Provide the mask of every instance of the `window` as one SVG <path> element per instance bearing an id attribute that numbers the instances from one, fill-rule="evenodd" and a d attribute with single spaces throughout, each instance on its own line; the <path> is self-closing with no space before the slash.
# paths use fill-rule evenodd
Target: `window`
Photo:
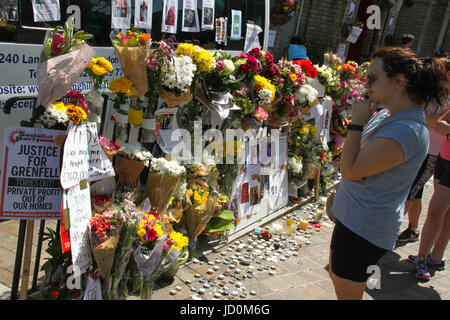
<path id="1" fill-rule="evenodd" d="M 17 3 L 18 21 L 8 21 L 7 26 L 0 26 L 0 41 L 39 44 L 43 43 L 46 31 L 41 28 L 52 28 L 63 23 L 68 18 L 67 9 L 69 5 L 78 5 L 81 11 L 81 27 L 84 31 L 94 35 L 93 39 L 88 42 L 94 46 L 111 46 L 110 36 L 111 28 L 111 1 L 101 0 L 60 0 L 61 21 L 47 22 L 34 22 L 32 3 L 28 0 L 7 0 L 11 7 L 15 7 L 14 3 Z M 228 35 L 227 45 L 220 45 L 215 42 L 215 31 L 187 32 L 181 32 L 183 0 L 178 0 L 178 24 L 176 38 L 176 42 L 190 41 L 209 49 L 235 50 L 239 51 L 243 50 L 245 39 L 247 20 L 259 25 L 264 31 L 265 9 L 265 1 L 259 0 L 215 0 L 215 10 L 214 17 L 228 17 L 227 31 Z M 153 0 L 153 7 L 152 26 L 151 35 L 153 40 L 158 41 L 164 36 L 168 38 L 171 34 L 161 34 L 162 12 L 162 0 Z M 232 24 L 231 10 L 240 10 L 242 19 L 241 40 L 230 40 Z M 198 0 L 197 4 L 200 24 L 202 17 L 202 0 Z M 261 46 L 263 43 L 263 31 L 259 34 Z M 132 0 L 132 12 L 134 15 L 134 0 Z M 130 25 L 133 25 L 134 17 L 132 16 Z"/>

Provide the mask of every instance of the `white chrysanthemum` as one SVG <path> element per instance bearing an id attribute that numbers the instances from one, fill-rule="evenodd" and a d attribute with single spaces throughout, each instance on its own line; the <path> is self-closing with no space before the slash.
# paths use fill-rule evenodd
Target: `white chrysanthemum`
<path id="1" fill-rule="evenodd" d="M 302 171 L 303 167 L 301 159 L 297 160 L 297 158 L 295 157 L 289 157 L 288 160 L 288 170 L 292 172 L 294 174 L 300 174 Z"/>
<path id="2" fill-rule="evenodd" d="M 272 91 L 271 91 L 267 89 L 263 89 L 258 92 L 258 97 L 260 100 L 262 104 L 267 104 L 271 103 L 272 99 L 273 99 L 272 95 Z"/>
<path id="3" fill-rule="evenodd" d="M 163 175 L 178 176 L 184 174 L 186 171 L 185 167 L 181 165 L 175 160 L 168 161 L 164 158 L 157 158 L 152 160 L 151 166 L 151 170 L 155 173 Z"/>
<path id="4" fill-rule="evenodd" d="M 318 91 L 311 86 L 306 84 L 300 87 L 300 88 L 296 90 L 296 96 L 295 100 L 300 103 L 305 103 L 305 102 L 309 103 L 314 101 L 318 96 Z"/>

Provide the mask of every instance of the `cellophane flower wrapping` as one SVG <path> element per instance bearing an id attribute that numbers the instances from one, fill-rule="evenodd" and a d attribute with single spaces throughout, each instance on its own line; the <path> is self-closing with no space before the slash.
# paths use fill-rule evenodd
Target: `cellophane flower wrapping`
<path id="1" fill-rule="evenodd" d="M 139 177 L 145 166 L 149 166 L 149 161 L 152 157 L 151 153 L 144 148 L 139 142 L 135 143 L 125 143 L 121 145 L 120 144 L 121 148 L 116 156 L 115 163 L 115 170 L 119 177 L 119 184 L 130 185 L 138 181 Z"/>
<path id="2" fill-rule="evenodd" d="M 37 106 L 41 105 L 47 107 L 51 102 L 59 99 L 67 93 L 83 72 L 88 64 L 95 54 L 95 50 L 85 43 L 70 52 L 41 62 L 38 67 L 36 76 L 39 88 L 39 92 L 36 104 Z"/>
<path id="3" fill-rule="evenodd" d="M 144 39 L 139 33 L 129 31 L 125 33 L 121 31 L 113 40 L 113 44 L 121 65 L 123 73 L 132 81 L 136 88 L 136 93 L 131 97 L 134 99 L 140 98 L 145 95 L 149 88 L 146 70 L 147 70 L 146 62 L 150 49 L 150 39 L 149 35 Z"/>
<path id="4" fill-rule="evenodd" d="M 102 280 L 107 280 L 110 275 L 111 270 L 114 259 L 116 249 L 119 239 L 119 234 L 121 225 L 120 221 L 114 213 L 108 210 L 104 210 L 101 214 L 97 213 L 90 219 L 90 241 L 93 255 L 101 274 Z"/>
<path id="5" fill-rule="evenodd" d="M 181 176 L 185 173 L 186 169 L 175 160 L 169 161 L 163 158 L 152 159 L 150 166 L 150 171 L 148 177 L 146 189 L 146 194 L 149 198 L 152 206 L 164 220 L 165 219 L 168 207 L 176 187 Z"/>
<path id="6" fill-rule="evenodd" d="M 158 267 L 162 262 L 164 258 L 164 248 L 167 236 L 167 232 L 163 223 L 155 212 L 149 212 L 143 215 L 138 225 L 137 232 L 137 247 L 133 250 L 133 255 L 137 268 L 141 273 L 143 278 L 140 298 L 144 300 L 150 300 L 155 282 L 160 275 L 158 271 Z"/>

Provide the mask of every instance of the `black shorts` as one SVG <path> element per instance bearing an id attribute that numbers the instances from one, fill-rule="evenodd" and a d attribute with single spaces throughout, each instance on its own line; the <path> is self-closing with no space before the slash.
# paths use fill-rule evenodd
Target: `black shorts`
<path id="1" fill-rule="evenodd" d="M 424 160 L 420 169 L 411 187 L 407 200 L 421 199 L 423 192 L 425 183 L 433 176 L 434 171 L 438 156 L 428 154 Z"/>
<path id="2" fill-rule="evenodd" d="M 372 265 L 376 265 L 377 262 L 388 250 L 379 247 L 374 245 L 365 239 L 361 237 L 346 227 L 337 219 L 332 236 L 330 249 L 332 250 L 331 265 L 330 267 L 335 275 L 341 278 L 357 282 L 366 282 L 368 278 L 372 275 L 372 272 L 367 273 L 367 268 Z"/>
<path id="3" fill-rule="evenodd" d="M 450 161 L 445 159 L 444 159 L 439 155 L 437 160 L 434 174 L 434 178 L 439 180 L 439 184 L 450 188 Z"/>

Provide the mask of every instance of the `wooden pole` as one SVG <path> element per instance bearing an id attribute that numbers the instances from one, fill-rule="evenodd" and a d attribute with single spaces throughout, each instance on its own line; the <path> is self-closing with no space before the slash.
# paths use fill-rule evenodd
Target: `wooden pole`
<path id="1" fill-rule="evenodd" d="M 22 272 L 22 277 L 20 293 L 20 300 L 26 300 L 27 296 L 29 277 L 31 269 L 31 258 L 32 248 L 34 225 L 34 220 L 28 220 L 27 223 L 26 230 L 25 247 L 24 256 L 24 260 Z"/>

